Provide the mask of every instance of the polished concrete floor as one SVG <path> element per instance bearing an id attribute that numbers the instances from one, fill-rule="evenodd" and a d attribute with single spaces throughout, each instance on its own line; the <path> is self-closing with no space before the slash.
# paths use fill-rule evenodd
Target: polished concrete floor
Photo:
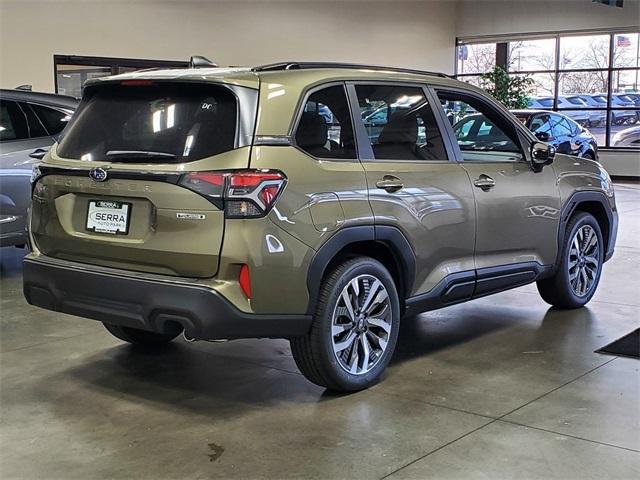
<path id="1" fill-rule="evenodd" d="M 162 354 L 142 351 L 113 339 L 99 323 L 31 308 L 21 295 L 20 250 L 2 248 L 0 358 L 0 478 L 94 479 L 103 478 L 343 478 L 347 479 L 410 478 L 511 479 L 515 478 L 638 479 L 640 475 L 640 361 L 598 354 L 593 351 L 640 326 L 640 184 L 617 184 L 617 195 L 621 221 L 616 257 L 606 264 L 599 292 L 587 308 L 566 312 L 549 309 L 532 286 L 404 320 L 397 353 L 382 383 L 370 390 L 347 396 L 335 396 L 307 382 L 297 371 L 286 341 L 252 340 L 221 344 L 176 342 Z"/>

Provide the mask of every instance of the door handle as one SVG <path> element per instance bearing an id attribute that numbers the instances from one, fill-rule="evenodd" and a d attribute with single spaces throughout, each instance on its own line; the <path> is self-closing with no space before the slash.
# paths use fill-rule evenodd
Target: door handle
<path id="1" fill-rule="evenodd" d="M 376 188 L 383 189 L 390 193 L 396 192 L 402 189 L 404 186 L 400 178 L 392 175 L 385 175 L 382 179 L 376 182 Z"/>
<path id="2" fill-rule="evenodd" d="M 475 186 L 483 190 L 483 191 L 487 191 L 491 189 L 495 186 L 495 182 L 490 176 L 483 174 L 480 177 L 473 182 Z"/>
<path id="3" fill-rule="evenodd" d="M 49 148 L 45 149 L 39 148 L 29 154 L 29 157 L 37 160 L 41 160 L 46 154 Z"/>

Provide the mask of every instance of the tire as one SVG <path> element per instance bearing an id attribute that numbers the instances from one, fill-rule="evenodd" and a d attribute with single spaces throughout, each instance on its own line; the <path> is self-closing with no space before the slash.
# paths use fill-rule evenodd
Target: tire
<path id="1" fill-rule="evenodd" d="M 397 290 L 393 278 L 385 267 L 378 261 L 368 257 L 357 257 L 345 261 L 327 274 L 322 282 L 312 325 L 308 334 L 290 339 L 293 357 L 299 369 L 307 379 L 316 384 L 335 391 L 350 392 L 366 389 L 377 382 L 391 359 L 397 342 L 400 319 L 400 310 Z M 368 296 L 375 289 L 376 294 Z M 349 310 L 347 300 L 351 306 Z"/>
<path id="2" fill-rule="evenodd" d="M 578 212 L 569 221 L 562 244 L 561 259 L 555 275 L 537 282 L 538 290 L 544 301 L 555 307 L 563 309 L 572 309 L 581 307 L 588 303 L 595 293 L 601 275 L 604 256 L 604 245 L 603 238 L 599 224 L 593 216 L 585 212 Z M 594 235 L 597 242 L 595 246 L 592 245 Z"/>
<path id="3" fill-rule="evenodd" d="M 172 330 L 166 333 L 162 333 L 152 332 L 134 328 L 110 324 L 103 322 L 104 327 L 114 336 L 119 339 L 135 345 L 152 346 L 159 346 L 167 344 L 179 335 L 181 331 L 177 329 Z"/>

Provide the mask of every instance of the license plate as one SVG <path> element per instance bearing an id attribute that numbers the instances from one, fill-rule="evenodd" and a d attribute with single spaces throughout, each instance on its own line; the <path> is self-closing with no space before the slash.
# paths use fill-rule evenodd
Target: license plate
<path id="1" fill-rule="evenodd" d="M 93 232 L 113 234 L 127 234 L 128 232 L 131 209 L 131 204 L 122 202 L 98 200 L 89 200 L 88 207 L 86 229 Z"/>

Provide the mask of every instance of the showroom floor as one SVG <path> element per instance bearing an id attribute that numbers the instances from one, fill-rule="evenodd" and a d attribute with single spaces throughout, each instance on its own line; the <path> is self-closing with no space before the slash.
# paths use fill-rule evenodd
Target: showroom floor
<path id="1" fill-rule="evenodd" d="M 621 221 L 616 255 L 605 267 L 600 289 L 588 308 L 566 312 L 550 310 L 532 286 L 404 320 L 398 351 L 382 383 L 370 390 L 347 396 L 335 396 L 307 382 L 296 370 L 287 341 L 251 340 L 221 344 L 176 342 L 162 354 L 140 351 L 115 340 L 97 323 L 27 306 L 21 294 L 20 249 L 2 249 L 1 290 L 1 371 L 0 476 L 4 478 L 284 478 L 295 477 L 376 479 L 388 476 L 392 478 L 640 478 L 640 361 L 596 354 L 595 350 L 640 326 L 640 184 L 617 184 L 617 195 Z"/>

